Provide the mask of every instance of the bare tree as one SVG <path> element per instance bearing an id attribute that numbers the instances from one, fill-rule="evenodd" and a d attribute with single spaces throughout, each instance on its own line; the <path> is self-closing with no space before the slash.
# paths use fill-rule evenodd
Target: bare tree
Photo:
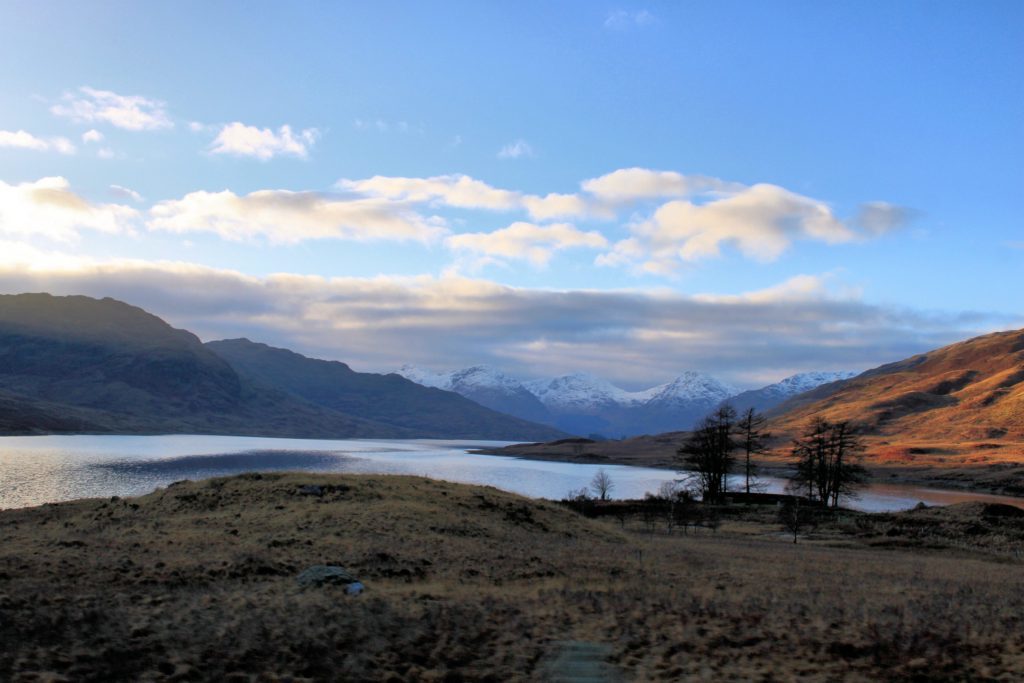
<path id="1" fill-rule="evenodd" d="M 868 473 L 857 461 L 864 448 L 862 440 L 854 426 L 849 421 L 831 422 L 817 416 L 809 423 L 802 436 L 794 441 L 792 453 L 796 460 L 795 472 L 791 479 L 794 490 L 805 492 L 807 499 L 828 507 L 837 507 L 841 496 L 856 497 L 858 489 L 865 485 Z"/>
<path id="2" fill-rule="evenodd" d="M 783 525 L 786 530 L 792 533 L 793 543 L 796 544 L 800 531 L 812 523 L 811 511 L 807 507 L 801 506 L 799 497 L 795 497 L 785 502 L 779 510 L 779 520 Z"/>
<path id="3" fill-rule="evenodd" d="M 693 479 L 704 503 L 718 503 L 727 491 L 727 477 L 734 464 L 733 453 L 738 445 L 733 437 L 736 420 L 735 410 L 727 404 L 717 409 L 714 413 L 702 419 L 685 443 L 677 452 L 677 458 L 684 469 L 683 474 Z"/>
<path id="4" fill-rule="evenodd" d="M 660 510 L 660 515 L 664 518 L 667 532 L 671 535 L 677 526 L 682 526 L 685 534 L 690 515 L 687 509 L 692 503 L 691 497 L 686 489 L 682 487 L 678 481 L 670 480 L 662 482 L 656 495 L 647 494 L 646 502 L 651 503 L 657 502 Z"/>
<path id="5" fill-rule="evenodd" d="M 764 415 L 757 412 L 754 408 L 750 406 L 738 419 L 735 427 L 737 444 L 745 459 L 744 467 L 745 481 L 745 491 L 748 496 L 751 492 L 751 483 L 754 476 L 755 467 L 752 463 L 752 456 L 766 452 L 766 443 L 771 435 L 766 429 L 768 421 Z"/>
<path id="6" fill-rule="evenodd" d="M 594 494 L 599 500 L 604 501 L 609 500 L 611 491 L 616 487 L 611 478 L 604 469 L 600 469 L 594 476 L 590 483 L 590 487 Z"/>

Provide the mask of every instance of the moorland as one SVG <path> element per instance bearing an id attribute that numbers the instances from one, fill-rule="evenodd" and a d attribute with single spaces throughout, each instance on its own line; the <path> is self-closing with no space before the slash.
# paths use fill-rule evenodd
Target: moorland
<path id="1" fill-rule="evenodd" d="M 738 506 L 685 530 L 634 517 L 589 519 L 555 502 L 531 500 L 492 489 L 407 477 L 302 474 L 251 474 L 178 484 L 135 499 L 91 499 L 0 512 L 0 679 L 21 681 L 202 680 L 498 681 L 569 680 L 575 666 L 566 651 L 600 652 L 603 680 L 953 680 L 1016 680 L 1024 669 L 1024 525 L 1012 509 L 972 504 L 878 516 L 841 511 L 791 537 L 772 506 Z M 299 586 L 296 576 L 317 564 L 342 565 L 366 585 L 365 593 L 351 597 L 339 586 Z"/>

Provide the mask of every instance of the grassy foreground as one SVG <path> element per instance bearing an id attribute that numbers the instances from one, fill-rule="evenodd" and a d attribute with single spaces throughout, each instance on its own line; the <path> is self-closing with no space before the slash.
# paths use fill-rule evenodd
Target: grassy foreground
<path id="1" fill-rule="evenodd" d="M 1024 567 L 1014 549 L 1024 533 L 1015 519 L 989 526 L 968 507 L 953 512 L 956 532 L 949 543 L 919 542 L 922 529 L 947 529 L 938 510 L 874 518 L 843 533 L 842 524 L 795 545 L 766 517 L 726 518 L 717 533 L 646 533 L 635 525 L 584 518 L 559 506 L 497 491 L 409 477 L 264 474 L 181 483 L 137 499 L 78 501 L 0 513 L 0 680 L 176 680 L 516 681 L 547 679 L 564 640 L 596 644 L 626 680 L 734 679 L 739 680 L 1019 680 L 1024 670 Z M 336 587 L 300 588 L 294 577 L 311 564 L 341 564 L 365 581 L 367 592 L 352 598 Z M 960 535 L 988 541 L 959 544 Z"/>

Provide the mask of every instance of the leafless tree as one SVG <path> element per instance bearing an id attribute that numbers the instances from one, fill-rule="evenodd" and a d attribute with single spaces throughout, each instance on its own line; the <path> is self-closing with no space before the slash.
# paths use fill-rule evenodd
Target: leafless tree
<path id="1" fill-rule="evenodd" d="M 779 520 L 783 525 L 786 530 L 792 533 L 793 543 L 796 544 L 800 531 L 810 524 L 812 520 L 811 511 L 805 506 L 801 506 L 799 497 L 794 497 L 784 503 L 779 510 Z"/>
<path id="2" fill-rule="evenodd" d="M 719 503 L 727 491 L 727 477 L 734 464 L 734 455 L 737 445 L 733 437 L 736 420 L 735 410 L 727 404 L 722 406 L 710 415 L 701 420 L 682 447 L 677 452 L 677 458 L 681 465 L 685 476 L 692 478 L 705 503 Z"/>
<path id="3" fill-rule="evenodd" d="M 611 478 L 604 469 L 600 469 L 594 476 L 590 483 L 590 487 L 594 494 L 599 500 L 604 501 L 609 500 L 611 491 L 616 487 Z"/>
<path id="4" fill-rule="evenodd" d="M 838 507 L 840 496 L 855 497 L 859 488 L 865 485 L 868 473 L 857 461 L 864 448 L 862 440 L 851 422 L 843 421 L 833 423 L 817 416 L 808 425 L 801 437 L 794 441 L 792 453 L 796 461 L 795 473 L 791 479 L 793 491 L 806 492 L 807 499 L 828 507 Z"/>
<path id="5" fill-rule="evenodd" d="M 737 444 L 744 457 L 745 491 L 748 496 L 751 492 L 751 485 L 754 478 L 755 468 L 752 462 L 752 456 L 766 452 L 766 444 L 771 435 L 766 429 L 768 421 L 766 417 L 751 407 L 741 414 L 735 426 Z"/>

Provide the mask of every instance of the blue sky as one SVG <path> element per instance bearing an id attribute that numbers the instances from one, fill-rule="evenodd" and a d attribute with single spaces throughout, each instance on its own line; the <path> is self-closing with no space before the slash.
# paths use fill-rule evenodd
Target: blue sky
<path id="1" fill-rule="evenodd" d="M 586 369 L 637 387 L 693 367 L 746 386 L 809 369 L 859 369 L 972 334 L 1024 324 L 1019 292 L 1024 281 L 1024 78 L 1024 5 L 1018 2 L 342 3 L 135 3 L 7 2 L 0 5 L 0 283 L 4 290 L 109 295 L 137 303 L 206 338 L 245 335 L 381 371 L 408 361 L 439 368 L 486 362 L 528 377 Z"/>

